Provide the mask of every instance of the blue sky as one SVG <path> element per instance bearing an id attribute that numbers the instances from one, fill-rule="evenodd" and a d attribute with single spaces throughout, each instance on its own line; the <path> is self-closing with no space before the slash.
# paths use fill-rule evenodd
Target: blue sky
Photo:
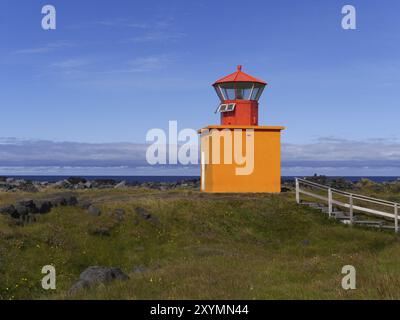
<path id="1" fill-rule="evenodd" d="M 85 146 L 89 144 L 144 143 L 147 131 L 153 128 L 167 128 L 169 120 L 177 120 L 180 128 L 197 128 L 220 122 L 214 112 L 218 100 L 211 86 L 213 81 L 234 71 L 237 64 L 243 64 L 243 70 L 270 83 L 260 101 L 260 123 L 267 125 L 283 125 L 284 160 L 341 161 L 397 161 L 400 157 L 399 147 L 400 45 L 400 2 L 395 0 L 329 1 L 306 0 L 214 1 L 150 1 L 120 0 L 116 1 L 2 0 L 0 6 L 0 106 L 1 115 L 0 137 L 10 145 L 10 137 L 20 145 L 40 146 L 39 140 L 61 145 L 65 141 Z M 57 8 L 57 30 L 45 32 L 41 27 L 41 7 L 50 3 Z M 357 8 L 357 30 L 342 30 L 341 25 L 341 9 L 347 3 Z M 10 166 L 9 159 L 30 160 L 31 155 L 20 150 L 15 154 L 0 145 L 0 166 Z M 378 171 L 364 165 L 359 174 L 400 174 L 398 167 L 380 166 Z M 355 173 L 354 168 L 340 170 L 336 168 L 318 172 Z M 287 173 L 305 172 L 300 165 L 288 169 Z"/>

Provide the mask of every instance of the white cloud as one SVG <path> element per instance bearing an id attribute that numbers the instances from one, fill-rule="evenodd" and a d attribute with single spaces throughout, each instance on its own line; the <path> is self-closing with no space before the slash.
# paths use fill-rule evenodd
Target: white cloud
<path id="1" fill-rule="evenodd" d="M 320 161 L 339 160 L 400 160 L 400 144 L 398 141 L 390 139 L 373 139 L 361 141 L 355 140 L 344 139 L 333 137 L 322 137 L 314 142 L 306 144 L 284 144 L 283 149 L 283 159 L 288 160 L 316 160 Z"/>
<path id="2" fill-rule="evenodd" d="M 77 68 L 83 66 L 84 66 L 90 63 L 88 60 L 82 59 L 69 59 L 61 61 L 55 62 L 50 66 L 54 67 L 66 69 L 73 68 Z"/>
<path id="3" fill-rule="evenodd" d="M 183 38 L 187 36 L 186 33 L 180 32 L 171 32 L 161 31 L 158 31 L 154 32 L 147 32 L 141 35 L 139 35 L 123 41 L 124 43 L 128 43 L 130 42 L 135 43 L 156 42 L 167 42 L 176 41 Z"/>
<path id="4" fill-rule="evenodd" d="M 138 57 L 127 61 L 124 67 L 117 68 L 102 72 L 103 75 L 118 74 L 126 74 L 142 72 L 148 72 L 160 70 L 167 68 L 171 64 L 173 60 L 172 56 L 165 54 L 159 55 L 153 55 Z M 134 79 L 129 78 L 125 83 L 132 87 L 134 84 Z M 96 83 L 109 83 L 106 78 L 101 78 L 101 81 Z M 117 79 L 118 86 L 124 83 L 124 79 Z M 144 80 L 140 79 L 138 84 L 142 85 Z M 155 80 L 151 79 L 151 81 L 153 84 Z"/>
<path id="5" fill-rule="evenodd" d="M 96 22 L 94 24 L 106 27 L 111 27 L 128 28 L 147 29 L 149 28 L 149 25 L 145 23 L 141 23 L 137 21 L 133 21 L 128 19 L 120 18 L 116 18 L 118 19 L 108 20 L 104 20 Z"/>
<path id="6" fill-rule="evenodd" d="M 146 144 L 122 143 L 89 143 L 67 142 L 56 142 L 44 140 L 23 140 L 12 138 L 2 138 L 0 141 L 0 165 L 12 165 L 16 163 L 24 163 L 27 165 L 89 165 L 87 164 L 104 166 L 111 165 L 144 164 L 145 160 Z"/>
<path id="7" fill-rule="evenodd" d="M 154 174 L 171 175 L 193 175 L 198 173 L 198 166 L 187 167 L 181 166 L 152 167 L 147 164 L 146 157 L 147 145 L 138 143 L 96 143 L 56 142 L 44 140 L 27 140 L 12 138 L 0 138 L 0 174 L 38 174 L 91 174 L 100 175 L 104 174 L 117 175 L 139 174 L 148 175 Z M 389 175 L 393 176 L 400 175 L 400 143 L 395 140 L 381 139 L 376 139 L 364 141 L 349 140 L 332 137 L 325 137 L 308 144 L 282 144 L 282 175 L 310 175 L 314 173 L 339 176 L 344 175 Z"/>
<path id="8" fill-rule="evenodd" d="M 106 19 L 98 21 L 89 21 L 67 26 L 64 28 L 71 30 L 75 30 L 91 28 L 99 27 L 114 28 L 123 28 L 144 29 L 148 29 L 149 25 L 146 23 L 140 22 L 140 21 L 123 18 L 116 18 L 114 19 Z"/>
<path id="9" fill-rule="evenodd" d="M 165 68 L 171 61 L 170 57 L 166 55 L 153 55 L 151 56 L 139 57 L 128 62 L 129 67 L 130 67 L 129 71 L 133 72 L 138 71 L 151 71 Z"/>
<path id="10" fill-rule="evenodd" d="M 62 48 L 67 48 L 72 47 L 75 45 L 73 43 L 66 41 L 56 41 L 58 42 L 49 43 L 42 46 L 41 47 L 27 48 L 14 51 L 14 54 L 36 54 L 52 52 L 53 51 Z"/>

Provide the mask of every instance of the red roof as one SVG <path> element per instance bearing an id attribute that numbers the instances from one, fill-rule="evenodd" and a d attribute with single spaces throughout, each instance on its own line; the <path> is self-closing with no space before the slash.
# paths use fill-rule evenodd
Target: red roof
<path id="1" fill-rule="evenodd" d="M 242 67 L 240 64 L 238 67 L 237 65 L 237 71 L 216 81 L 214 85 L 221 83 L 236 82 L 254 82 L 259 83 L 264 85 L 268 84 L 264 81 L 251 76 L 241 71 Z"/>

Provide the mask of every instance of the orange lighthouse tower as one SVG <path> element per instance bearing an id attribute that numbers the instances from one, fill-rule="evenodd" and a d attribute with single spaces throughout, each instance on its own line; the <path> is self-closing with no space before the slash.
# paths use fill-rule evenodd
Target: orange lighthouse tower
<path id="1" fill-rule="evenodd" d="M 259 99 L 267 85 L 265 81 L 258 79 L 243 72 L 242 67 L 238 66 L 235 72 L 216 81 L 213 86 L 220 100 L 216 113 L 220 113 L 221 125 L 211 125 L 199 130 L 201 138 L 201 191 L 206 192 L 236 192 L 240 193 L 249 192 L 258 192 L 277 193 L 281 191 L 280 136 L 284 127 L 278 126 L 259 126 L 258 110 L 259 106 Z"/>

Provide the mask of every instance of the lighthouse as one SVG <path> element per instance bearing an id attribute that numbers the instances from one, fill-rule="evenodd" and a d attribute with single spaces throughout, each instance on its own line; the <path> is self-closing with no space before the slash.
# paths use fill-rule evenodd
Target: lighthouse
<path id="1" fill-rule="evenodd" d="M 215 111 L 220 117 L 220 125 L 210 125 L 199 130 L 201 146 L 201 191 L 213 193 L 279 193 L 281 189 L 281 132 L 285 128 L 281 126 L 259 126 L 259 100 L 268 83 L 242 71 L 240 64 L 235 72 L 216 81 L 213 86 L 220 101 Z"/>

